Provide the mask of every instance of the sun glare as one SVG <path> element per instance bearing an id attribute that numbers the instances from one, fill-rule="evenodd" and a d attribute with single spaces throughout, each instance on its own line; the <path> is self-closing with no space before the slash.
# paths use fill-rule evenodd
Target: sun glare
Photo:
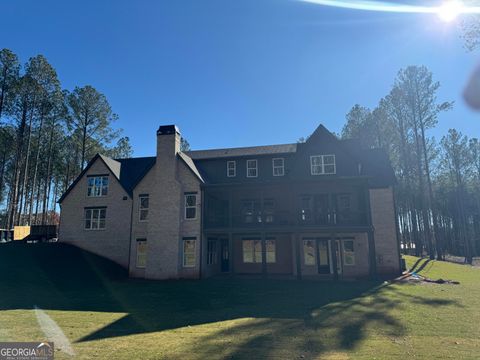
<path id="1" fill-rule="evenodd" d="M 451 22 L 455 20 L 460 14 L 464 13 L 465 10 L 464 5 L 461 1 L 457 0 L 449 0 L 451 1 L 447 1 L 442 5 L 438 8 L 437 13 L 438 17 L 442 20 L 446 22 Z"/>

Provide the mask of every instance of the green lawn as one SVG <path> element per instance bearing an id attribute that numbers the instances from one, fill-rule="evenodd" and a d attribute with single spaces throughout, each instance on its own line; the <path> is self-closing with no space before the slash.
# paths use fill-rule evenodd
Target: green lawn
<path id="1" fill-rule="evenodd" d="M 201 281 L 178 281 L 162 282 L 127 280 L 124 273 L 109 262 L 67 246 L 57 245 L 29 245 L 6 244 L 0 246 L 0 341 L 46 341 L 33 310 L 35 305 L 44 310 L 61 328 L 71 342 L 77 358 L 141 359 L 223 359 L 227 358 L 318 359 L 403 359 L 415 357 L 419 359 L 447 358 L 456 359 L 478 359 L 480 355 L 480 268 L 432 261 L 420 272 L 428 277 L 458 280 L 461 285 L 452 285 L 367 282 L 329 282 L 245 279 L 212 279 Z M 55 354 L 58 359 L 72 358 L 60 351 Z M 417 259 L 409 256 L 407 261 L 411 267 Z"/>

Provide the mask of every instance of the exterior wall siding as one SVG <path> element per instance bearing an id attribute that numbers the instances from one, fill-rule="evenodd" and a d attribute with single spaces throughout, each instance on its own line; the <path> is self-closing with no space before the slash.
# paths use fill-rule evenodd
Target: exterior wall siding
<path id="1" fill-rule="evenodd" d="M 132 201 L 115 177 L 105 165 L 101 159 L 97 159 L 63 201 L 61 205 L 61 218 L 59 230 L 59 241 L 72 244 L 90 252 L 103 256 L 123 266 L 128 268 L 129 253 L 131 213 Z M 84 207 L 101 207 L 106 206 L 106 225 L 104 230 L 85 230 Z M 109 180 L 108 195 L 101 197 L 87 197 L 87 175 L 109 174 Z"/>
<path id="2" fill-rule="evenodd" d="M 377 272 L 384 275 L 396 274 L 400 273 L 399 255 L 395 216 L 393 189 L 390 187 L 382 189 L 370 189 L 370 201 L 372 216 L 372 221 L 374 229 Z"/>

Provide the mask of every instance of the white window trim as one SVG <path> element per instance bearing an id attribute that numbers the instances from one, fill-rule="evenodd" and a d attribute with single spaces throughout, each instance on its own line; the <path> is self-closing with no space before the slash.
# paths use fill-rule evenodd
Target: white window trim
<path id="1" fill-rule="evenodd" d="M 144 208 L 141 207 L 142 202 L 142 198 L 148 198 L 149 200 L 149 195 L 142 195 L 144 196 L 139 196 L 139 214 L 138 212 L 139 218 L 139 222 L 148 222 L 149 208 L 150 207 Z M 147 218 L 143 220 L 141 218 L 141 214 L 142 210 L 147 210 Z"/>
<path id="2" fill-rule="evenodd" d="M 285 164 L 284 158 L 273 158 L 272 161 L 272 172 L 273 176 L 279 177 L 280 176 L 284 176 L 285 174 Z M 275 166 L 275 160 L 281 160 L 282 164 L 281 166 Z M 275 168 L 283 170 L 281 172 L 281 174 L 275 174 Z"/>
<path id="3" fill-rule="evenodd" d="M 256 159 L 248 159 L 246 162 L 246 177 L 249 178 L 254 178 L 258 177 L 258 160 Z M 249 175 L 249 169 L 255 169 L 255 176 L 253 176 Z M 250 161 L 254 161 L 255 163 L 255 167 L 249 167 L 249 163 Z"/>
<path id="4" fill-rule="evenodd" d="M 83 227 L 84 231 L 104 231 L 106 230 L 106 226 L 107 220 L 106 222 L 107 216 L 107 207 L 102 207 L 104 208 L 84 208 Z M 101 210 L 104 209 L 105 211 L 105 227 L 101 228 L 100 227 L 96 228 L 91 228 L 93 227 L 87 228 L 85 226 L 86 220 L 85 214 L 87 210 L 91 210 L 92 212 L 92 217 L 90 218 L 90 222 L 92 222 L 93 216 L 93 210 Z M 99 225 L 100 223 L 100 212 L 97 220 L 98 222 Z"/>
<path id="5" fill-rule="evenodd" d="M 311 174 L 312 176 L 325 175 L 335 175 L 336 173 L 336 158 L 334 154 L 325 154 L 323 155 L 311 155 L 310 158 L 310 164 Z M 325 168 L 324 157 L 326 157 L 327 156 L 332 156 L 334 160 L 333 164 L 327 164 L 327 166 L 329 166 L 333 165 L 334 171 L 331 173 L 325 173 Z M 321 160 L 321 164 L 315 166 L 320 166 L 321 173 L 314 173 L 313 170 L 313 161 L 312 163 L 313 158 L 317 158 L 318 156 Z"/>
<path id="6" fill-rule="evenodd" d="M 195 268 L 196 266 L 196 260 L 197 242 L 197 238 L 185 239 L 186 238 L 182 239 L 182 262 L 183 268 Z M 194 255 L 194 264 L 192 265 L 186 265 L 185 262 L 185 241 L 193 241 L 195 242 Z"/>
<path id="7" fill-rule="evenodd" d="M 108 196 L 110 188 L 110 179 L 108 175 L 87 175 L 87 195 L 86 193 L 87 198 L 93 198 L 104 197 Z M 107 193 L 106 195 L 102 195 L 102 190 L 103 186 L 104 185 L 100 186 L 100 195 L 89 195 L 88 191 L 90 187 L 88 183 L 88 182 L 90 178 L 96 179 L 94 178 L 101 178 L 102 180 L 102 185 L 103 183 L 103 178 L 107 178 L 107 186 L 106 184 Z M 94 186 L 92 186 L 92 190 L 96 188 L 95 183 L 95 179 L 94 182 Z M 94 194 L 94 191 L 92 191 L 92 194 Z"/>
<path id="8" fill-rule="evenodd" d="M 188 221 L 195 220 L 197 219 L 197 210 L 198 212 L 197 203 L 197 195 L 196 193 L 192 194 L 184 194 L 184 219 Z M 195 206 L 187 206 L 187 197 L 190 196 L 195 196 Z M 187 218 L 187 209 L 189 209 L 190 208 L 195 208 L 195 217 L 193 218 Z"/>
<path id="9" fill-rule="evenodd" d="M 236 177 L 236 161 L 227 161 L 227 177 Z M 233 164 L 233 175 L 230 175 L 229 172 L 230 168 L 229 165 L 232 164 Z"/>
<path id="10" fill-rule="evenodd" d="M 144 238 L 139 238 L 138 240 L 137 238 L 136 251 L 136 268 L 140 269 L 144 269 L 146 268 L 146 264 L 143 266 L 139 266 L 138 263 L 139 263 L 138 258 L 139 260 L 138 251 L 138 244 L 142 242 L 145 242 L 146 244 L 146 239 Z M 147 249 L 145 254 L 145 258 L 147 256 L 148 246 L 147 244 Z M 145 261 L 146 263 L 146 258 Z"/>

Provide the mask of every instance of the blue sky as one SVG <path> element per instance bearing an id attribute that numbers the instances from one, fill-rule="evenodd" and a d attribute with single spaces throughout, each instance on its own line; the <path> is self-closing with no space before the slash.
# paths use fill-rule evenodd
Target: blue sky
<path id="1" fill-rule="evenodd" d="M 377 13 L 323 7 L 294 0 L 140 0 L 130 1 L 118 0 L 46 1 L 4 0 L 1 5 L 2 19 L 0 23 L 1 47 L 9 48 L 18 54 L 24 63 L 30 56 L 43 53 L 55 67 L 65 89 L 90 84 L 106 95 L 120 119 L 116 124 L 131 140 L 136 156 L 154 155 L 155 151 L 155 130 L 162 124 L 177 124 L 194 149 L 243 146 L 295 142 L 299 137 L 309 135 L 320 122 L 332 131 L 339 132 L 344 124 L 346 114 L 356 102 L 372 108 L 389 91 L 398 70 L 409 65 L 426 65 L 441 84 L 439 100 L 455 100 L 454 110 L 441 115 L 438 126 L 431 134 L 439 138 L 452 126 L 470 136 L 480 136 L 480 114 L 468 110 L 461 97 L 461 92 L 470 73 L 480 60 L 480 52 L 469 53 L 464 48 L 456 25 L 443 23 L 433 15 Z"/>

